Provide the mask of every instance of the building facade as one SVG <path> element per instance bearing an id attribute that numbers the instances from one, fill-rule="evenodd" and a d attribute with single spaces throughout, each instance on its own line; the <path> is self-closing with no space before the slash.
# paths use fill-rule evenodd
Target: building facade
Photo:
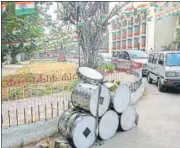
<path id="1" fill-rule="evenodd" d="M 162 46 L 168 46 L 173 43 L 174 38 L 174 34 L 177 27 L 177 25 L 178 15 L 177 10 L 180 9 L 179 5 L 175 6 L 174 5 L 175 2 L 169 2 L 169 4 L 166 4 L 166 2 L 130 2 L 122 8 L 121 13 L 118 17 L 114 18 L 112 22 L 111 27 L 109 28 L 111 33 L 109 37 L 110 42 L 109 47 L 110 51 L 119 50 L 127 50 L 131 49 L 138 50 L 142 50 L 148 52 L 148 53 L 152 51 L 158 51 L 163 49 Z M 170 14 L 175 11 L 176 13 L 175 15 Z"/>

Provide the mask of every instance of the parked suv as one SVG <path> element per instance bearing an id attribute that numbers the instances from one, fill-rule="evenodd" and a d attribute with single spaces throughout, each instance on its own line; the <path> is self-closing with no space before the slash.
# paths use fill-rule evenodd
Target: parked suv
<path id="1" fill-rule="evenodd" d="M 112 62 L 115 66 L 116 68 L 121 69 L 130 69 L 134 66 L 132 65 L 142 65 L 142 74 L 145 75 L 146 75 L 147 71 L 148 55 L 146 52 L 138 50 L 122 50 L 114 52 L 113 51 Z"/>
<path id="2" fill-rule="evenodd" d="M 148 64 L 147 68 L 148 67 L 147 79 L 148 83 L 152 83 L 152 81 L 155 81 L 157 84 L 159 92 L 160 91 L 165 91 L 167 87 L 172 87 L 180 89 L 180 51 L 161 51 L 163 52 L 158 52 L 154 53 L 149 56 Z"/>

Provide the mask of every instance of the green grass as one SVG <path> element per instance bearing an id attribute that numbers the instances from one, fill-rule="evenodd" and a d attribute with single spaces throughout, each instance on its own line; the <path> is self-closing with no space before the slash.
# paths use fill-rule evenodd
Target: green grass
<path id="1" fill-rule="evenodd" d="M 64 84 L 61 82 L 57 83 L 59 82 L 54 83 L 44 84 L 30 85 L 23 88 L 24 87 L 13 87 L 10 89 L 9 90 L 9 100 L 21 99 L 26 98 L 32 97 L 43 96 L 49 95 L 62 92 L 64 91 L 71 92 L 73 88 L 77 85 L 78 81 L 78 78 L 77 80 L 73 80 L 72 82 Z M 2 98 L 3 101 L 7 100 L 7 98 Z"/>

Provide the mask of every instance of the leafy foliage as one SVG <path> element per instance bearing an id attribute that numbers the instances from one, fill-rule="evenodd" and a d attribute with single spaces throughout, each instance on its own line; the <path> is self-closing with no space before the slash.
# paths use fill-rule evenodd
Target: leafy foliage
<path id="1" fill-rule="evenodd" d="M 42 20 L 37 12 L 35 13 L 26 15 L 18 16 L 15 15 L 15 2 L 3 2 L 7 4 L 7 9 L 2 14 L 2 33 L 1 40 L 3 48 L 2 49 L 3 56 L 6 56 L 9 52 L 10 54 L 12 59 L 11 63 L 15 63 L 17 62 L 16 57 L 17 54 L 21 52 L 30 53 L 35 49 L 35 45 L 33 43 L 32 39 L 35 38 L 42 36 L 43 32 L 43 31 L 38 28 L 42 23 Z M 26 45 L 25 43 L 31 44 L 27 46 Z"/>

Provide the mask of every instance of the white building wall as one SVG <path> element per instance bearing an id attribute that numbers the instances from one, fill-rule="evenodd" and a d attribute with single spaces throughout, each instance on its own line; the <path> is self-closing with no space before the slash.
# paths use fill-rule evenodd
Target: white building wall
<path id="1" fill-rule="evenodd" d="M 154 31 L 155 31 L 154 40 L 155 51 L 159 51 L 163 49 L 162 48 L 161 46 L 167 46 L 172 43 L 173 39 L 174 32 L 176 27 L 176 23 L 177 17 L 175 16 L 170 16 L 155 22 L 155 26 Z"/>
<path id="2" fill-rule="evenodd" d="M 155 25 L 155 13 L 152 12 L 154 12 L 154 8 L 150 8 L 150 12 L 151 16 L 149 16 L 153 18 L 152 19 L 151 21 L 147 21 L 146 24 L 146 52 L 150 53 L 154 51 L 154 43 L 155 29 L 154 31 Z"/>

